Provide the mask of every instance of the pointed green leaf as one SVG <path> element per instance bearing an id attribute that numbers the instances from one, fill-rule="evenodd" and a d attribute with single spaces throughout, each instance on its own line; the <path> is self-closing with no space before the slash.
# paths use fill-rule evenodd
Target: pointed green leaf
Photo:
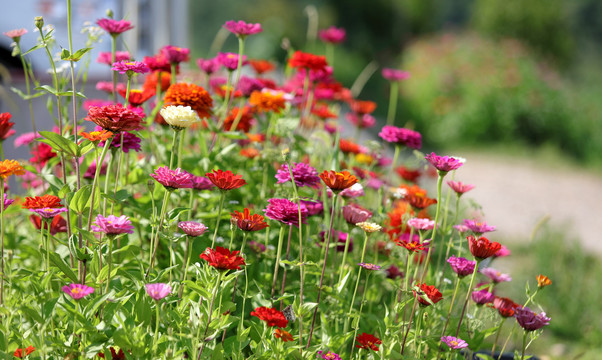
<path id="1" fill-rule="evenodd" d="M 51 263 L 58 268 L 71 280 L 75 283 L 78 283 L 79 281 L 76 275 L 68 264 L 57 254 L 53 252 L 49 253 Z"/>

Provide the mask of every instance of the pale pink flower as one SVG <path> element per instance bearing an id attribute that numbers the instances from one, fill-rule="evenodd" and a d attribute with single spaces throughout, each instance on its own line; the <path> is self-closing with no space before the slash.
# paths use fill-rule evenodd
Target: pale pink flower
<path id="1" fill-rule="evenodd" d="M 153 299 L 157 301 L 158 301 L 164 298 L 171 293 L 171 286 L 167 284 L 163 283 L 156 283 L 152 284 L 146 284 L 145 287 L 147 294 Z"/>

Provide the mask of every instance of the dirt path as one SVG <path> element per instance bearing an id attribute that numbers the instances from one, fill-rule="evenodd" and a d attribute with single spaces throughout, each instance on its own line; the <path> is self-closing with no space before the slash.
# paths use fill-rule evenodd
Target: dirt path
<path id="1" fill-rule="evenodd" d="M 497 226 L 499 235 L 508 236 L 520 239 L 528 239 L 534 227 L 544 216 L 550 216 L 549 224 L 558 229 L 565 229 L 569 240 L 579 239 L 586 250 L 602 254 L 602 177 L 582 170 L 558 169 L 537 163 L 533 160 L 508 158 L 470 152 L 457 155 L 466 157 L 467 161 L 456 173 L 455 179 L 464 182 L 476 185 L 475 189 L 465 195 L 481 205 L 485 220 L 488 224 Z"/>

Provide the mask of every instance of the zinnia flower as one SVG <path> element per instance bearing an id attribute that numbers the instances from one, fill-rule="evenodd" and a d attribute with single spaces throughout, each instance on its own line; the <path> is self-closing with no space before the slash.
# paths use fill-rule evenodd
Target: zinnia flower
<path id="1" fill-rule="evenodd" d="M 171 293 L 172 290 L 170 285 L 169 284 L 161 283 L 154 283 L 152 284 L 145 284 L 145 289 L 148 295 L 153 299 L 157 301 L 158 301 L 164 298 Z"/>
<path id="2" fill-rule="evenodd" d="M 483 237 L 476 238 L 470 234 L 467 238 L 469 244 L 469 248 L 473 256 L 478 260 L 483 260 L 492 256 L 501 248 L 500 244 L 496 242 L 490 242 L 487 238 Z"/>
<path id="3" fill-rule="evenodd" d="M 424 218 L 412 218 L 407 221 L 407 225 L 415 229 L 416 230 L 431 230 L 434 228 L 435 224 L 434 220 L 432 220 Z"/>
<path id="4" fill-rule="evenodd" d="M 327 29 L 318 31 L 318 35 L 321 40 L 326 43 L 337 44 L 342 43 L 346 38 L 346 32 L 344 28 L 339 28 L 332 26 Z"/>
<path id="5" fill-rule="evenodd" d="M 410 77 L 410 73 L 401 70 L 389 68 L 383 68 L 381 72 L 382 76 L 387 80 L 394 82 L 395 82 L 407 79 Z"/>
<path id="6" fill-rule="evenodd" d="M 81 131 L 80 136 L 90 141 L 95 142 L 105 141 L 112 137 L 113 133 L 109 131 L 105 130 L 99 130 L 101 131 L 82 132 Z"/>
<path id="7" fill-rule="evenodd" d="M 192 175 L 193 187 L 197 190 L 208 190 L 214 187 L 215 185 L 207 178 L 202 176 L 198 176 Z"/>
<path id="8" fill-rule="evenodd" d="M 273 63 L 267 60 L 263 60 L 249 59 L 248 62 L 258 75 L 260 75 L 271 71 L 275 69 L 276 67 Z"/>
<path id="9" fill-rule="evenodd" d="M 19 176 L 25 174 L 25 170 L 18 161 L 14 160 L 4 159 L 6 160 L 0 161 L 0 176 L 3 180 L 10 176 L 15 175 Z"/>
<path id="10" fill-rule="evenodd" d="M 548 325 L 551 319 L 547 317 L 545 312 L 541 312 L 539 315 L 535 313 L 527 307 L 520 307 L 515 310 L 515 317 L 520 326 L 527 331 L 534 331 Z"/>
<path id="11" fill-rule="evenodd" d="M 120 73 L 121 74 L 127 74 L 128 77 L 131 77 L 134 73 L 143 74 L 150 72 L 150 68 L 143 62 L 131 61 L 122 61 L 120 62 L 116 62 L 112 64 L 112 70 Z"/>
<path id="12" fill-rule="evenodd" d="M 8 113 L 0 113 L 0 142 L 15 134 L 15 130 L 10 129 L 14 126 L 14 123 L 9 121 L 10 120 L 12 116 L 11 114 L 7 112 Z"/>
<path id="13" fill-rule="evenodd" d="M 458 182 L 449 180 L 451 181 L 447 181 L 448 186 L 459 196 L 471 190 L 475 187 L 475 185 L 467 184 L 465 184 L 459 181 Z"/>
<path id="14" fill-rule="evenodd" d="M 193 237 L 197 237 L 202 235 L 208 228 L 203 224 L 198 222 L 192 221 L 184 221 L 178 223 L 178 227 L 187 235 Z"/>
<path id="15" fill-rule="evenodd" d="M 108 65 L 112 65 L 114 61 L 113 60 L 113 56 L 112 52 L 100 52 L 97 57 L 96 62 Z M 116 51 L 115 54 L 115 62 L 126 61 L 131 59 L 130 53 L 127 51 Z"/>
<path id="16" fill-rule="evenodd" d="M 328 65 L 325 56 L 321 56 L 307 53 L 297 50 L 288 60 L 289 66 L 296 68 L 305 68 L 316 71 L 321 71 L 325 69 Z"/>
<path id="17" fill-rule="evenodd" d="M 239 251 L 231 251 L 225 248 L 217 246 L 216 249 L 207 248 L 204 253 L 200 255 L 200 258 L 206 260 L 210 265 L 219 270 L 240 270 L 240 265 L 246 265 L 244 260 L 240 255 L 238 257 Z"/>
<path id="18" fill-rule="evenodd" d="M 540 288 L 542 288 L 552 284 L 552 282 L 547 276 L 543 275 L 539 274 L 541 275 L 537 275 L 536 279 L 537 279 L 539 289 Z"/>
<path id="19" fill-rule="evenodd" d="M 157 89 L 142 88 L 144 89 L 131 89 L 129 93 L 128 102 L 130 106 L 135 107 L 139 107 L 143 105 L 147 101 L 155 95 Z M 127 95 L 127 89 L 121 89 L 117 92 L 125 99 Z"/>
<path id="20" fill-rule="evenodd" d="M 357 204 L 352 203 L 342 207 L 343 216 L 347 223 L 354 225 L 359 223 L 364 222 L 374 215 L 371 212 Z"/>
<path id="21" fill-rule="evenodd" d="M 381 266 L 370 263 L 358 263 L 358 265 L 367 270 L 380 270 L 381 268 Z"/>
<path id="22" fill-rule="evenodd" d="M 422 306 L 428 306 L 437 303 L 443 299 L 442 294 L 434 285 L 429 285 L 417 283 L 416 286 L 420 289 L 420 293 L 417 293 L 416 290 L 413 290 L 414 297 L 416 297 L 419 302 Z M 427 301 L 424 297 L 428 298 Z"/>
<path id="23" fill-rule="evenodd" d="M 30 354 L 36 350 L 35 347 L 30 345 L 29 347 L 25 348 L 26 349 L 17 348 L 13 354 L 14 357 L 21 358 Z"/>
<path id="24" fill-rule="evenodd" d="M 349 172 L 345 170 L 346 171 L 339 172 L 332 170 L 329 171 L 325 170 L 319 176 L 322 180 L 333 192 L 337 193 L 352 186 L 353 185 L 358 182 L 357 178 Z"/>
<path id="25" fill-rule="evenodd" d="M 25 201 L 22 205 L 22 208 L 29 209 L 52 208 L 59 208 L 64 206 L 61 203 L 61 199 L 55 195 L 46 194 L 42 196 L 26 197 Z"/>
<path id="26" fill-rule="evenodd" d="M 292 341 L 294 340 L 292 335 L 288 332 L 279 328 L 277 328 L 274 332 L 274 337 L 278 339 L 280 339 L 284 342 Z"/>
<path id="27" fill-rule="evenodd" d="M 137 114 L 131 110 L 125 108 L 121 105 L 107 105 L 109 106 L 92 107 L 88 110 L 88 115 L 85 120 L 93 122 L 102 128 L 113 132 L 128 131 L 141 130 L 142 128 L 141 121 L 142 123 L 142 118 Z"/>
<path id="28" fill-rule="evenodd" d="M 382 344 L 382 341 L 378 338 L 371 334 L 363 333 L 362 334 L 357 336 L 356 339 L 357 344 L 355 346 L 356 348 L 373 350 L 374 351 L 379 351 L 379 349 L 378 345 Z"/>
<path id="29" fill-rule="evenodd" d="M 195 110 L 200 118 L 208 118 L 211 114 L 211 109 L 213 105 L 213 101 L 209 93 L 204 88 L 194 84 L 182 83 L 174 83 L 167 90 L 164 97 L 164 103 L 166 107 L 171 105 L 176 106 L 180 105 L 185 106 L 189 106 L 194 110 Z"/>
<path id="30" fill-rule="evenodd" d="M 27 29 L 23 28 L 19 29 L 16 29 L 5 32 L 2 34 L 12 39 L 16 42 L 20 40 L 20 37 L 27 33 L 28 32 Z"/>
<path id="31" fill-rule="evenodd" d="M 233 71 L 237 69 L 239 60 L 239 55 L 236 53 L 227 53 L 219 52 L 217 56 L 216 57 L 217 61 L 229 71 Z M 243 55 L 242 60 L 242 64 L 246 64 L 246 57 L 247 56 Z"/>
<path id="32" fill-rule="evenodd" d="M 122 151 L 127 154 L 131 149 L 137 152 L 141 151 L 141 139 L 134 134 L 126 131 L 116 133 L 111 142 L 110 149 L 119 149 L 122 145 Z M 98 147 L 105 147 L 105 140 L 98 143 Z M 96 129 L 102 129 L 97 126 Z M 123 135 L 123 141 L 120 139 Z"/>
<path id="33" fill-rule="evenodd" d="M 173 127 L 174 129 L 179 130 L 190 127 L 192 125 L 200 122 L 200 119 L 195 111 L 194 112 L 190 106 L 183 106 L 180 105 L 176 106 L 168 106 L 160 110 L 161 115 L 167 123 Z"/>
<path id="34" fill-rule="evenodd" d="M 462 257 L 455 257 L 453 254 L 447 261 L 453 270 L 458 276 L 460 278 L 473 274 L 476 265 L 476 261 L 470 261 Z"/>
<path id="35" fill-rule="evenodd" d="M 421 134 L 415 131 L 409 129 L 401 128 L 389 125 L 385 125 L 381 130 L 379 136 L 383 139 L 388 142 L 406 146 L 413 149 L 420 149 L 422 145 L 422 138 Z"/>
<path id="36" fill-rule="evenodd" d="M 383 227 L 375 223 L 367 222 L 363 221 L 365 222 L 359 222 L 355 224 L 357 226 L 362 229 L 365 233 L 369 233 L 381 231 Z"/>
<path id="37" fill-rule="evenodd" d="M 193 186 L 192 175 L 185 171 L 179 168 L 175 170 L 170 170 L 167 166 L 163 166 L 156 169 L 154 174 L 149 175 L 163 185 L 167 190 L 172 191 L 176 189 L 183 188 L 192 188 Z"/>
<path id="38" fill-rule="evenodd" d="M 493 302 L 496 296 L 487 289 L 481 289 L 483 290 L 474 291 L 471 293 L 471 297 L 474 302 L 478 305 L 482 305 Z"/>
<path id="39" fill-rule="evenodd" d="M 102 232 L 109 236 L 113 236 L 126 233 L 132 234 L 134 231 L 134 227 L 128 217 L 124 215 L 117 217 L 113 215 L 109 215 L 105 217 L 99 214 L 98 214 L 95 220 L 94 225 L 91 226 L 91 230 L 95 232 Z"/>
<path id="40" fill-rule="evenodd" d="M 61 290 L 74 299 L 74 300 L 78 300 L 94 292 L 94 288 L 85 285 L 72 283 L 73 284 L 63 286 Z"/>
<path id="41" fill-rule="evenodd" d="M 132 26 L 130 21 L 122 20 L 117 20 L 104 18 L 98 20 L 97 23 L 101 28 L 108 32 L 111 36 L 115 36 L 120 34 L 126 31 L 135 28 Z"/>
<path id="42" fill-rule="evenodd" d="M 196 60 L 198 67 L 204 72 L 209 75 L 219 70 L 220 65 L 215 58 L 211 59 L 204 59 L 200 58 Z"/>
<path id="43" fill-rule="evenodd" d="M 66 212 L 67 208 L 64 207 L 60 208 L 55 208 L 47 207 L 45 208 L 31 209 L 29 210 L 33 212 L 40 216 L 44 219 L 49 219 L 53 218 L 61 213 Z"/>
<path id="44" fill-rule="evenodd" d="M 520 305 L 508 298 L 500 297 L 496 296 L 493 301 L 493 307 L 498 311 L 501 316 L 506 318 L 514 316 L 516 310 Z"/>
<path id="45" fill-rule="evenodd" d="M 206 173 L 205 176 L 217 187 L 222 191 L 226 191 L 239 188 L 246 184 L 246 180 L 242 179 L 242 175 L 237 174 L 233 174 L 230 170 L 225 171 L 217 169 L 219 170 L 213 170 L 213 173 Z"/>
<path id="46" fill-rule="evenodd" d="M 253 91 L 249 98 L 249 102 L 253 107 L 254 111 L 261 113 L 262 112 L 268 112 L 272 111 L 278 114 L 286 107 L 286 98 L 284 92 L 275 90 L 267 89 L 263 89 L 260 91 Z"/>
<path id="47" fill-rule="evenodd" d="M 293 163 L 292 171 L 293 177 L 295 181 L 296 186 L 300 187 L 309 186 L 314 186 L 320 182 L 320 178 L 318 177 L 318 173 L 316 169 L 305 163 L 301 162 L 302 163 Z M 291 176 L 289 170 L 288 164 L 284 163 L 278 170 L 275 176 L 278 180 L 277 183 L 280 184 L 285 183 L 291 181 Z"/>
<path id="48" fill-rule="evenodd" d="M 243 212 L 234 211 L 234 213 L 231 213 L 232 219 L 237 225 L 240 230 L 247 231 L 258 231 L 263 229 L 269 226 L 265 221 L 263 216 L 259 214 L 251 214 L 249 208 L 244 208 Z"/>
<path id="49" fill-rule="evenodd" d="M 269 204 L 264 211 L 266 216 L 271 219 L 282 222 L 283 224 L 292 225 L 299 227 L 299 208 L 297 204 L 287 199 L 273 198 L 268 200 Z M 301 220 L 305 223 L 307 216 L 307 209 L 303 206 L 301 206 Z"/>
<path id="50" fill-rule="evenodd" d="M 444 174 L 452 170 L 455 170 L 462 166 L 464 161 L 461 160 L 461 159 L 449 156 L 439 156 L 432 152 L 432 153 L 426 155 L 425 159 L 430 163 L 440 172 Z"/>
<path id="51" fill-rule="evenodd" d="M 62 216 L 58 215 L 50 222 L 50 234 L 54 236 L 56 234 L 62 232 L 62 233 L 67 232 L 67 224 L 65 219 Z M 41 217 L 35 215 L 31 215 L 30 220 L 33 224 L 36 229 L 39 230 L 46 231 L 48 225 L 46 221 L 42 221 Z"/>
<path id="52" fill-rule="evenodd" d="M 0 210 L 0 212 L 7 208 L 9 206 L 15 201 L 12 199 L 7 198 L 7 194 L 5 192 L 4 195 L 2 207 Z"/>
<path id="53" fill-rule="evenodd" d="M 508 282 L 512 280 L 512 279 L 509 274 L 504 274 L 497 270 L 493 268 L 485 268 L 480 270 L 480 272 L 489 278 L 492 282 L 496 284 L 502 282 Z"/>
<path id="54" fill-rule="evenodd" d="M 288 322 L 283 313 L 277 309 L 265 307 L 259 307 L 252 311 L 250 316 L 256 316 L 261 320 L 266 322 L 268 327 L 276 327 L 283 328 L 287 326 Z"/>
<path id="55" fill-rule="evenodd" d="M 463 340 L 462 339 L 451 336 L 443 336 L 442 338 L 441 336 L 441 341 L 446 344 L 449 348 L 453 350 L 460 349 L 468 347 L 468 344 Z"/>
<path id="56" fill-rule="evenodd" d="M 226 23 L 222 26 L 226 29 L 240 37 L 244 37 L 250 35 L 256 34 L 262 32 L 262 26 L 258 23 L 247 23 L 243 21 L 238 21 L 230 20 L 225 22 Z"/>
<path id="57" fill-rule="evenodd" d="M 178 47 L 170 45 L 166 45 L 160 49 L 160 53 L 166 58 L 169 63 L 173 64 L 177 64 L 188 61 L 190 57 L 190 49 L 186 48 Z"/>

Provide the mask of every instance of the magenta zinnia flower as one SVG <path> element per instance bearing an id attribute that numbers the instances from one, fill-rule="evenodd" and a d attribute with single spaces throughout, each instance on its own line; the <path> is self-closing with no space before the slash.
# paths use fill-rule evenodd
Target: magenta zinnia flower
<path id="1" fill-rule="evenodd" d="M 209 178 L 201 176 L 196 176 L 191 174 L 193 183 L 193 188 L 197 190 L 208 190 L 214 187 L 215 186 L 211 181 Z"/>
<path id="2" fill-rule="evenodd" d="M 395 82 L 407 79 L 410 77 L 410 73 L 401 70 L 389 68 L 383 68 L 381 73 L 383 77 L 387 80 L 394 82 Z"/>
<path id="3" fill-rule="evenodd" d="M 465 277 L 465 276 L 473 274 L 476 265 L 476 261 L 470 261 L 465 258 L 461 257 L 455 257 L 453 254 L 447 261 L 450 265 L 453 271 L 461 278 Z"/>
<path id="4" fill-rule="evenodd" d="M 346 38 L 346 32 L 344 28 L 339 28 L 332 26 L 327 29 L 318 31 L 319 38 L 324 42 L 328 43 L 337 44 L 342 43 Z"/>
<path id="5" fill-rule="evenodd" d="M 313 186 L 319 184 L 320 180 L 317 170 L 309 165 L 304 163 L 293 163 L 292 173 L 295 181 L 296 186 L 300 187 L 309 186 Z M 278 180 L 277 183 L 280 184 L 285 183 L 291 181 L 291 179 L 288 164 L 284 163 L 278 170 L 275 176 Z"/>
<path id="6" fill-rule="evenodd" d="M 122 20 L 117 20 L 104 18 L 98 20 L 97 23 L 101 28 L 108 32 L 111 36 L 115 36 L 120 34 L 126 31 L 135 28 L 132 26 L 130 21 Z"/>
<path id="7" fill-rule="evenodd" d="M 306 207 L 308 214 L 308 216 L 312 216 L 321 214 L 323 211 L 323 204 L 320 202 L 315 201 L 311 200 L 300 200 L 301 204 Z"/>
<path id="8" fill-rule="evenodd" d="M 355 126 L 361 128 L 368 128 L 373 126 L 376 124 L 376 120 L 373 116 L 369 114 L 365 114 L 347 113 L 345 116 L 348 121 Z"/>
<path id="9" fill-rule="evenodd" d="M 511 276 L 507 274 L 504 274 L 497 270 L 493 268 L 485 268 L 480 270 L 481 273 L 489 278 L 493 283 L 508 282 L 512 280 Z"/>
<path id="10" fill-rule="evenodd" d="M 134 232 L 134 227 L 128 217 L 124 215 L 117 217 L 113 215 L 109 215 L 105 217 L 99 214 L 96 218 L 94 225 L 91 226 L 91 230 L 95 232 L 103 232 L 107 235 L 116 235 L 126 233 L 130 234 Z"/>
<path id="11" fill-rule="evenodd" d="M 544 326 L 549 325 L 551 318 L 546 317 L 546 313 L 542 311 L 539 315 L 535 313 L 527 307 L 520 307 L 515 309 L 515 317 L 520 326 L 527 331 L 534 331 L 539 329 Z"/>
<path id="12" fill-rule="evenodd" d="M 113 137 L 110 148 L 118 148 L 122 145 L 121 136 L 123 136 L 123 146 L 122 151 L 127 154 L 131 149 L 137 152 L 141 152 L 141 144 L 142 140 L 134 134 L 126 131 L 116 133 Z M 105 141 L 101 141 L 98 145 L 100 147 L 105 147 Z M 96 127 L 95 132 L 103 129 L 100 127 Z"/>
<path id="13" fill-rule="evenodd" d="M 428 219 L 424 218 L 412 218 L 407 221 L 407 225 L 415 229 L 416 230 L 431 230 L 433 229 L 435 225 L 435 221 L 433 220 Z"/>
<path id="14" fill-rule="evenodd" d="M 119 72 L 121 74 L 126 74 L 131 77 L 134 73 L 144 74 L 150 72 L 150 68 L 143 62 L 133 61 L 122 61 L 120 62 L 116 62 L 112 64 L 112 70 Z"/>
<path id="15" fill-rule="evenodd" d="M 299 227 L 299 208 L 297 204 L 287 199 L 272 198 L 268 200 L 269 204 L 264 211 L 266 216 L 271 219 L 281 222 L 288 225 L 293 225 Z M 307 209 L 303 206 L 301 206 L 301 213 L 302 221 L 304 224 L 307 217 Z"/>
<path id="16" fill-rule="evenodd" d="M 484 289 L 477 291 L 473 291 L 471 295 L 472 300 L 478 305 L 482 305 L 493 302 L 495 298 L 495 294 L 491 293 L 488 289 Z"/>
<path id="17" fill-rule="evenodd" d="M 318 355 L 324 360 L 342 360 L 340 356 L 337 354 L 331 351 L 318 351 Z"/>
<path id="18" fill-rule="evenodd" d="M 464 219 L 463 224 L 470 230 L 478 236 L 482 234 L 487 232 L 491 232 L 496 230 L 496 226 L 488 226 L 486 222 L 481 222 L 476 220 Z"/>
<path id="19" fill-rule="evenodd" d="M 3 203 L 3 207 L 4 208 L 0 209 L 0 213 L 2 211 L 12 204 L 15 201 L 12 199 L 8 199 L 6 193 L 4 193 Z"/>
<path id="20" fill-rule="evenodd" d="M 367 270 L 380 270 L 381 268 L 381 266 L 370 263 L 358 263 L 358 265 Z"/>
<path id="21" fill-rule="evenodd" d="M 243 21 L 239 21 L 229 20 L 222 26 L 226 29 L 240 37 L 244 37 L 248 35 L 251 35 L 259 33 L 263 30 L 259 23 L 252 24 L 254 23 L 247 23 Z"/>
<path id="22" fill-rule="evenodd" d="M 372 212 L 371 212 L 357 204 L 351 202 L 351 204 L 344 206 L 342 209 L 344 219 L 350 224 L 354 225 L 361 222 L 364 222 L 372 216 Z"/>
<path id="23" fill-rule="evenodd" d="M 426 155 L 425 159 L 430 163 L 439 171 L 443 173 L 446 173 L 452 170 L 456 170 L 463 165 L 463 160 L 454 157 L 448 156 L 441 156 L 437 155 L 433 152 Z"/>
<path id="24" fill-rule="evenodd" d="M 146 284 L 145 287 L 147 294 L 153 299 L 157 301 L 158 301 L 164 298 L 171 293 L 171 286 L 167 284 L 163 283 L 155 283 L 151 284 Z"/>
<path id="25" fill-rule="evenodd" d="M 362 185 L 360 183 L 356 183 L 350 187 L 342 191 L 341 190 L 340 196 L 348 198 L 355 198 L 360 197 L 365 195 L 364 189 Z"/>
<path id="26" fill-rule="evenodd" d="M 406 146 L 413 149 L 420 149 L 422 145 L 422 138 L 421 134 L 413 130 L 387 125 L 382 128 L 380 133 L 378 135 L 383 139 L 388 142 Z"/>
<path id="27" fill-rule="evenodd" d="M 178 47 L 169 45 L 163 47 L 160 51 L 162 55 L 166 58 L 169 63 L 173 64 L 177 64 L 188 61 L 190 57 L 190 49 Z"/>
<path id="28" fill-rule="evenodd" d="M 37 214 L 43 218 L 48 220 L 52 219 L 57 215 L 68 210 L 64 207 L 58 208 L 53 208 L 47 207 L 45 208 L 31 209 L 29 210 Z"/>
<path id="29" fill-rule="evenodd" d="M 191 174 L 179 168 L 175 170 L 170 170 L 167 166 L 163 166 L 156 169 L 154 174 L 149 175 L 163 185 L 167 190 L 172 191 L 176 189 L 185 188 L 193 188 L 193 182 Z"/>
<path id="30" fill-rule="evenodd" d="M 442 338 L 441 336 L 441 341 L 445 343 L 452 350 L 465 348 L 469 345 L 463 340 L 462 339 L 451 336 L 443 336 Z"/>
<path id="31" fill-rule="evenodd" d="M 63 286 L 61 290 L 74 299 L 74 300 L 78 300 L 94 292 L 94 288 L 85 285 L 72 283 L 73 284 Z"/>
<path id="32" fill-rule="evenodd" d="M 183 221 L 185 222 L 180 222 L 179 221 L 178 226 L 185 234 L 189 236 L 196 237 L 201 236 L 208 228 L 204 224 L 193 221 Z"/>
<path id="33" fill-rule="evenodd" d="M 475 187 L 475 185 L 469 184 L 465 184 L 461 182 L 451 181 L 452 180 L 448 181 L 447 182 L 448 186 L 459 196 L 471 190 Z"/>
<path id="34" fill-rule="evenodd" d="M 109 65 L 113 65 L 112 52 L 100 52 L 96 60 L 97 63 L 101 63 Z M 115 56 L 115 62 L 126 61 L 130 60 L 131 58 L 130 53 L 127 51 L 116 51 Z"/>
<path id="35" fill-rule="evenodd" d="M 230 71 L 232 71 L 236 70 L 238 66 L 239 56 L 238 54 L 234 53 L 225 53 L 219 52 L 216 58 L 219 63 L 223 66 Z M 243 65 L 246 64 L 246 57 L 247 56 L 243 55 L 242 62 Z"/>
<path id="36" fill-rule="evenodd" d="M 198 67 L 204 72 L 209 75 L 219 70 L 219 68 L 221 64 L 215 58 L 209 59 L 204 59 L 200 58 L 196 60 Z"/>

